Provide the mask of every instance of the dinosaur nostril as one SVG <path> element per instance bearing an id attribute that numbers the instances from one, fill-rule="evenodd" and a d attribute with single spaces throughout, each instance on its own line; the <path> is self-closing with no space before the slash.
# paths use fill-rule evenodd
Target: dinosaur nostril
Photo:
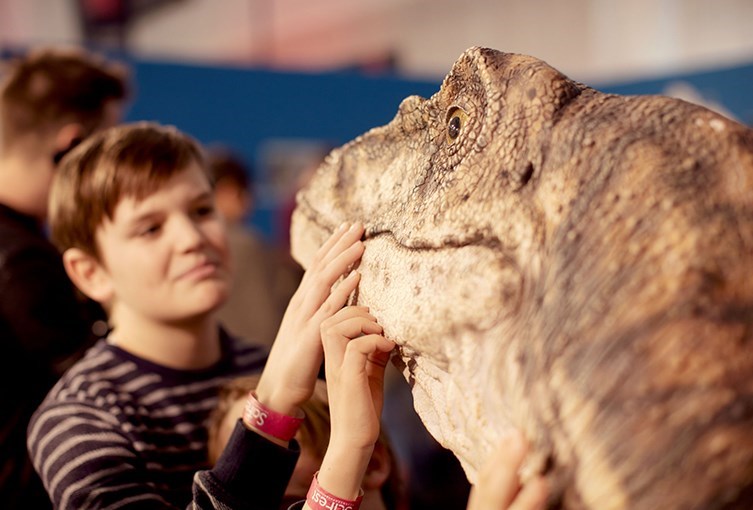
<path id="1" fill-rule="evenodd" d="M 520 188 L 526 186 L 531 179 L 534 173 L 534 168 L 533 164 L 529 162 L 520 177 Z"/>

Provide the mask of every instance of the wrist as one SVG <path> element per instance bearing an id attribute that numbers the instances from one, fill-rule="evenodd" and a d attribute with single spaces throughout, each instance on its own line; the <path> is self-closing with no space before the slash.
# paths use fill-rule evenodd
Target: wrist
<path id="1" fill-rule="evenodd" d="M 248 428 L 257 432 L 266 437 L 283 443 L 287 443 L 294 437 L 304 418 L 304 414 L 300 409 L 296 415 L 290 415 L 281 413 L 259 402 L 254 391 L 250 391 L 248 395 L 242 418 L 244 425 Z"/>
<path id="2" fill-rule="evenodd" d="M 321 485 L 318 479 L 320 472 L 314 474 L 307 496 L 306 503 L 306 508 L 313 510 L 358 510 L 362 501 L 364 492 L 360 487 L 354 497 L 343 498 L 331 492 Z"/>
<path id="3" fill-rule="evenodd" d="M 345 499 L 353 500 L 359 494 L 364 476 L 373 452 L 373 447 L 354 449 L 341 449 L 331 442 L 325 454 L 317 476 L 319 485 L 336 496 Z"/>
<path id="4" fill-rule="evenodd" d="M 297 416 L 302 412 L 300 404 L 292 400 L 287 392 L 279 392 L 269 391 L 263 386 L 260 383 L 254 391 L 255 397 L 257 401 L 267 408 L 281 414 L 289 416 Z"/>

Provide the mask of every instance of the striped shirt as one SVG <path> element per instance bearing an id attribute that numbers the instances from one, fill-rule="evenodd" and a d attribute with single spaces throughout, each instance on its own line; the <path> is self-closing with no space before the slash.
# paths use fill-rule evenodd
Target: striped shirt
<path id="1" fill-rule="evenodd" d="M 102 339 L 59 380 L 35 413 L 29 425 L 27 441 L 32 461 L 57 509 L 108 508 L 186 508 L 191 502 L 194 473 L 210 468 L 207 462 L 207 419 L 218 401 L 218 388 L 231 377 L 260 371 L 266 359 L 267 349 L 240 343 L 223 333 L 221 337 L 223 355 L 221 360 L 211 368 L 203 370 L 176 370 L 142 360 Z"/>

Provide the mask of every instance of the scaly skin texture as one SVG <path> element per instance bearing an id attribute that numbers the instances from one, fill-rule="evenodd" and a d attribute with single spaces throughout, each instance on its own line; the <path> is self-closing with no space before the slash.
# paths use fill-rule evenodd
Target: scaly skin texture
<path id="1" fill-rule="evenodd" d="M 436 94 L 429 99 L 405 98 L 394 120 L 333 151 L 298 198 L 292 229 L 293 255 L 304 265 L 328 234 L 344 220 L 365 222 L 366 232 L 357 302 L 369 306 L 386 333 L 401 349 L 396 361 L 413 387 L 415 408 L 432 434 L 459 457 L 471 481 L 507 426 L 519 427 L 533 444 L 526 470 L 546 472 L 552 487 L 551 508 L 607 510 L 753 509 L 753 130 L 701 107 L 659 96 L 630 97 L 605 94 L 572 81 L 537 58 L 472 47 L 460 57 Z"/>

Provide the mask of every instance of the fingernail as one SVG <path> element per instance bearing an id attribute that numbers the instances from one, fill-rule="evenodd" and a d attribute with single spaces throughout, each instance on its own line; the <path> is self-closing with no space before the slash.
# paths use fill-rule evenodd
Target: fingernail
<path id="1" fill-rule="evenodd" d="M 348 222 L 342 222 L 338 228 L 338 231 L 342 231 L 345 230 L 348 225 L 349 225 Z"/>

